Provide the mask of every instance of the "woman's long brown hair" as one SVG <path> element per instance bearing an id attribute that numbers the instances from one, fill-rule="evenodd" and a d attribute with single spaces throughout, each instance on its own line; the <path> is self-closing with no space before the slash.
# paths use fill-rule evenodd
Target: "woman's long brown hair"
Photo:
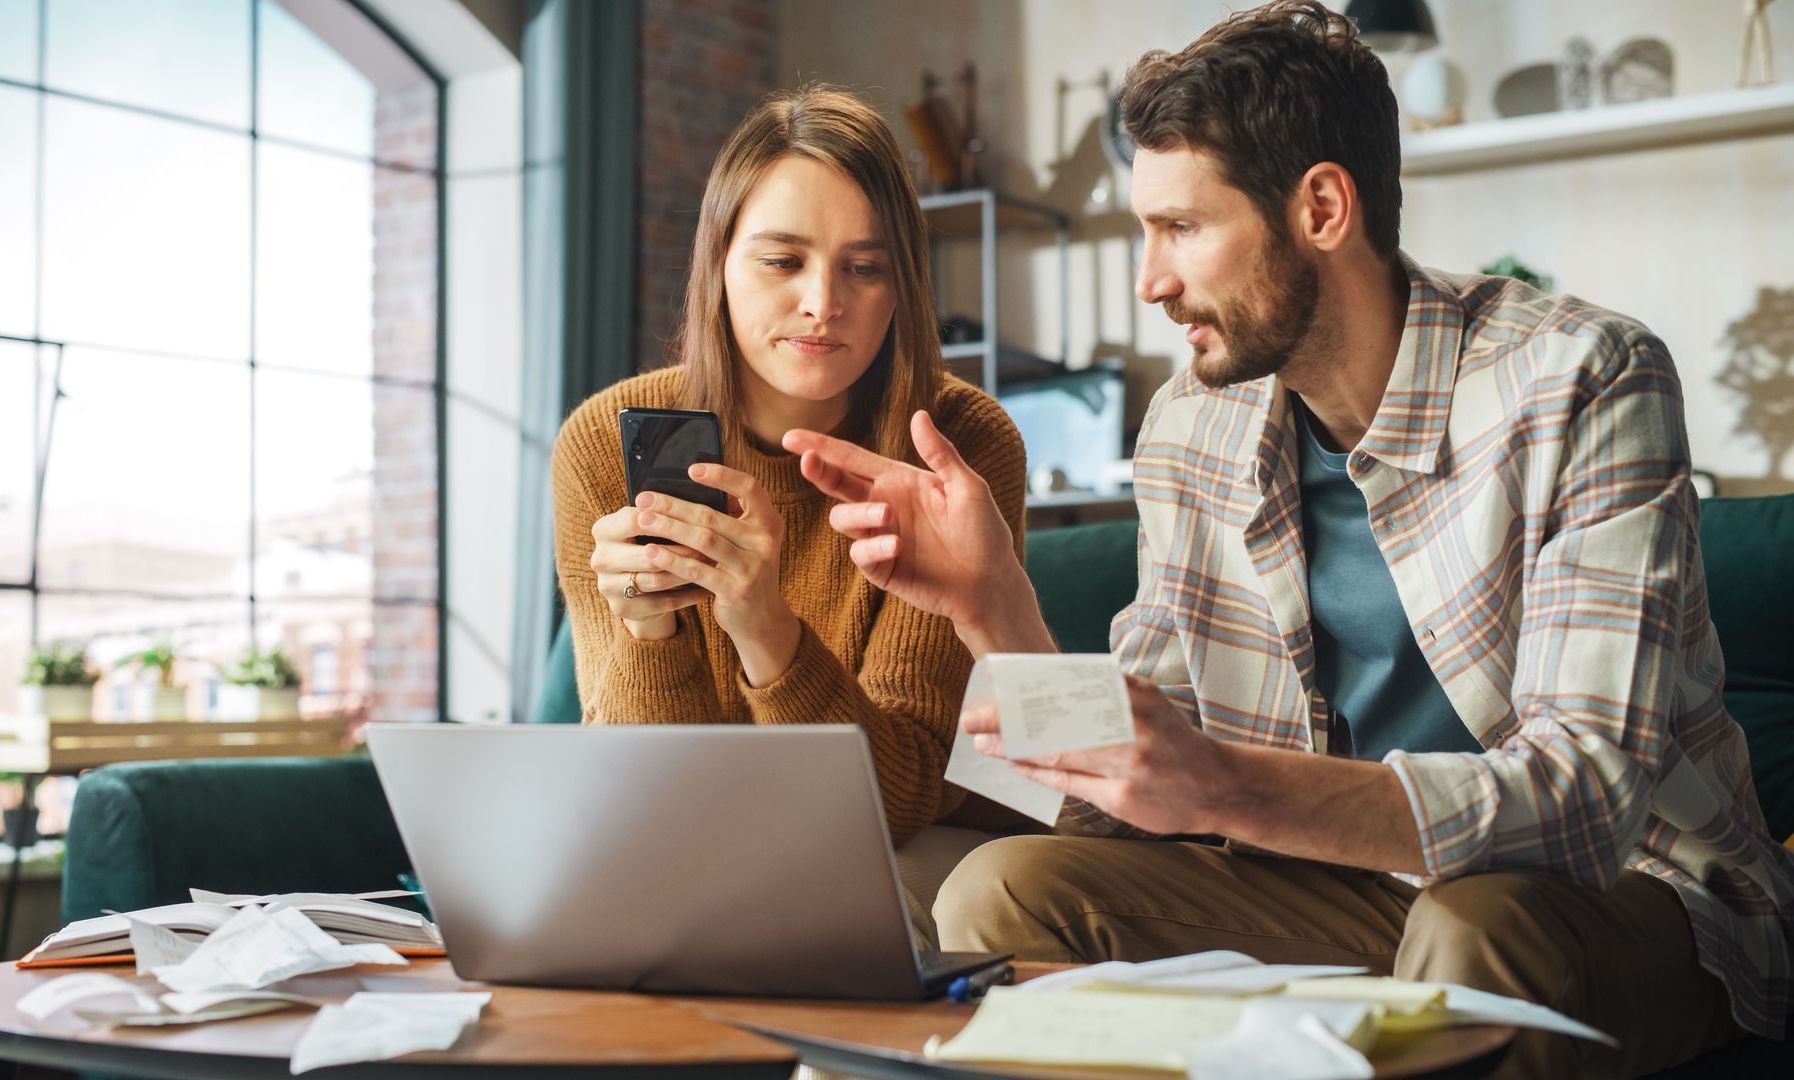
<path id="1" fill-rule="evenodd" d="M 740 415 L 740 361 L 728 321 L 724 284 L 724 261 L 739 212 L 749 193 L 772 164 L 787 156 L 805 156 L 840 170 L 864 193 L 883 232 L 896 298 L 890 331 L 871 365 L 852 387 L 845 433 L 877 453 L 902 460 L 916 460 L 907 430 L 911 414 L 932 407 L 942 379 L 942 362 L 929 273 L 926 224 L 908 171 L 890 129 L 873 109 L 853 95 L 827 87 L 809 87 L 767 96 L 742 122 L 718 156 L 708 178 L 695 237 L 683 319 L 671 351 L 685 367 L 684 394 L 688 406 L 717 413 L 728 445 L 744 438 Z"/>

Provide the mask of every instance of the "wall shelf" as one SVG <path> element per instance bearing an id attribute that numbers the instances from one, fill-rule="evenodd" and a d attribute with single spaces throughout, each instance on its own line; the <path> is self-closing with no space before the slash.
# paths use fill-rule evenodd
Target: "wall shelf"
<path id="1" fill-rule="evenodd" d="M 1036 372 L 1042 361 L 1001 344 L 998 302 L 998 243 L 1002 233 L 1030 229 L 1052 229 L 1059 265 L 1059 311 L 1062 349 L 1068 337 L 1069 216 L 1055 209 L 1018 199 L 988 188 L 923 195 L 919 201 L 931 231 L 931 260 L 939 268 L 942 243 L 961 242 L 976 244 L 979 252 L 980 323 L 982 340 L 944 344 L 942 353 L 949 365 L 994 396 L 1000 380 L 1015 374 Z M 938 305 L 940 279 L 935 277 Z"/>
<path id="2" fill-rule="evenodd" d="M 1794 82 L 1551 113 L 1441 128 L 1403 137 L 1403 172 L 1406 177 L 1440 175 L 1586 157 L 1650 150 L 1794 132 Z"/>

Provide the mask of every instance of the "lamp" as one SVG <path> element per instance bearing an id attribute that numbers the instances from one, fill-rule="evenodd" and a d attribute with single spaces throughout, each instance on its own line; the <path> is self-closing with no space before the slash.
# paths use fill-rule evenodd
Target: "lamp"
<path id="1" fill-rule="evenodd" d="M 1356 23 L 1360 38 L 1374 50 L 1381 52 L 1416 52 L 1438 44 L 1438 36 L 1433 18 L 1424 0 L 1349 0 L 1344 15 Z"/>

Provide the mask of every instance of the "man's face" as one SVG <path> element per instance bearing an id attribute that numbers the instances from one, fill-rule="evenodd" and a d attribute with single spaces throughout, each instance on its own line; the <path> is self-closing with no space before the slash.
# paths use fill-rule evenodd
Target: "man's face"
<path id="1" fill-rule="evenodd" d="M 1131 208 L 1143 227 L 1145 248 L 1135 291 L 1142 301 L 1162 305 L 1173 322 L 1185 327 L 1195 375 L 1208 387 L 1224 387 L 1278 372 L 1309 336 L 1319 299 L 1319 274 L 1313 261 L 1295 246 L 1284 228 L 1268 225 L 1246 194 L 1224 182 L 1212 158 L 1200 151 L 1180 148 L 1161 151 L 1139 150 L 1134 165 Z"/>

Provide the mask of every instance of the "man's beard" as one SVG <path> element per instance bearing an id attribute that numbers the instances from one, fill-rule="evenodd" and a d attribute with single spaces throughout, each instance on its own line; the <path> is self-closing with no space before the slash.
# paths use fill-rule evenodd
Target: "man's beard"
<path id="1" fill-rule="evenodd" d="M 1225 344 L 1225 354 L 1219 363 L 1205 367 L 1203 362 L 1213 351 L 1209 345 L 1195 345 L 1192 367 L 1198 378 L 1209 388 L 1225 387 L 1271 375 L 1282 369 L 1312 329 L 1319 298 L 1319 274 L 1313 263 L 1303 258 L 1288 237 L 1272 233 L 1266 240 L 1262 251 L 1260 276 L 1245 289 L 1212 310 L 1171 300 L 1162 305 L 1171 319 L 1182 326 L 1197 322 L 1217 332 Z"/>

